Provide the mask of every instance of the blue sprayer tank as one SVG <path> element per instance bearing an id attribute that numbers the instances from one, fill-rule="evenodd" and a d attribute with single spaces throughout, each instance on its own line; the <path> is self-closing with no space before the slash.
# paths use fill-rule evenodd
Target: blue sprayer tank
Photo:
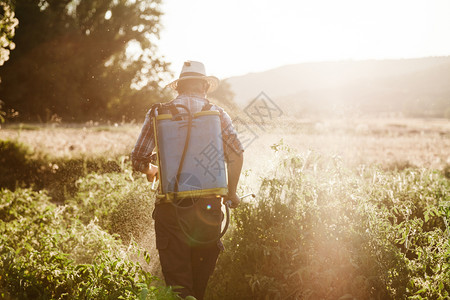
<path id="1" fill-rule="evenodd" d="M 218 111 L 204 111 L 193 114 L 191 128 L 189 144 L 187 148 L 183 165 L 179 176 L 177 198 L 208 196 L 223 196 L 227 195 L 227 173 L 224 158 L 223 143 L 221 130 L 220 115 Z M 159 188 L 160 198 L 173 199 L 175 195 L 175 182 L 187 136 L 188 120 L 177 120 L 170 114 L 161 114 L 156 117 L 155 124 L 155 128 L 160 179 L 160 184 Z"/>

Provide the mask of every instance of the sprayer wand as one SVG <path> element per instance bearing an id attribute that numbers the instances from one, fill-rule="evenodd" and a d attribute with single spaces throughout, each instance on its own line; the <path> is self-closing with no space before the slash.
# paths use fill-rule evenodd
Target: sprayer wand
<path id="1" fill-rule="evenodd" d="M 246 194 L 242 196 L 239 197 L 241 200 L 250 196 L 253 198 L 254 198 L 257 196 L 253 193 L 250 193 Z M 232 203 L 231 200 L 229 200 L 225 202 L 226 207 L 229 208 L 230 208 Z"/>
<path id="2" fill-rule="evenodd" d="M 232 202 L 231 200 L 227 200 L 225 203 L 226 213 L 226 222 L 224 227 L 218 239 L 222 238 L 226 232 L 228 228 L 230 220 L 230 209 Z M 253 193 L 249 193 L 245 195 L 238 198 L 243 199 L 248 197 L 251 196 L 254 198 L 257 196 Z"/>

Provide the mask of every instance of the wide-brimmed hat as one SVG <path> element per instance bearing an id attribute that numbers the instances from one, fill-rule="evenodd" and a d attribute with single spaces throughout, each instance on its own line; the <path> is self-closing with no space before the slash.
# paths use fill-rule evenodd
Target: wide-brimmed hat
<path id="1" fill-rule="evenodd" d="M 207 81 L 209 84 L 209 88 L 207 92 L 211 92 L 218 88 L 219 83 L 219 79 L 214 76 L 207 76 L 206 73 L 204 64 L 200 62 L 196 61 L 186 61 L 183 65 L 181 72 L 178 79 L 168 84 L 167 86 L 176 90 L 178 82 L 183 80 L 190 79 L 199 79 Z"/>

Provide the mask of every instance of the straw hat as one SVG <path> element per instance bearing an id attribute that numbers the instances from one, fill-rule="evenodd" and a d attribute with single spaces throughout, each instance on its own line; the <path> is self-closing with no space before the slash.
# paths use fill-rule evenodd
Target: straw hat
<path id="1" fill-rule="evenodd" d="M 207 81 L 209 84 L 209 88 L 207 92 L 211 92 L 215 90 L 218 86 L 219 82 L 218 78 L 214 76 L 206 76 L 205 67 L 203 63 L 196 61 L 186 61 L 183 65 L 181 72 L 178 79 L 168 84 L 167 86 L 173 89 L 177 89 L 177 82 L 188 79 L 201 79 Z"/>

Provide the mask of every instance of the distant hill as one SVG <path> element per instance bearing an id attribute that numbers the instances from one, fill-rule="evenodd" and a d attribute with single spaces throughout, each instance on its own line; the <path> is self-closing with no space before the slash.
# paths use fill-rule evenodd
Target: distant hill
<path id="1" fill-rule="evenodd" d="M 228 78 L 227 81 L 235 94 L 234 101 L 243 107 L 263 91 L 288 115 L 299 116 L 305 116 L 313 114 L 390 114 L 421 117 L 450 117 L 450 56 L 413 59 L 352 61 L 307 63 L 285 66 L 263 72 Z"/>

